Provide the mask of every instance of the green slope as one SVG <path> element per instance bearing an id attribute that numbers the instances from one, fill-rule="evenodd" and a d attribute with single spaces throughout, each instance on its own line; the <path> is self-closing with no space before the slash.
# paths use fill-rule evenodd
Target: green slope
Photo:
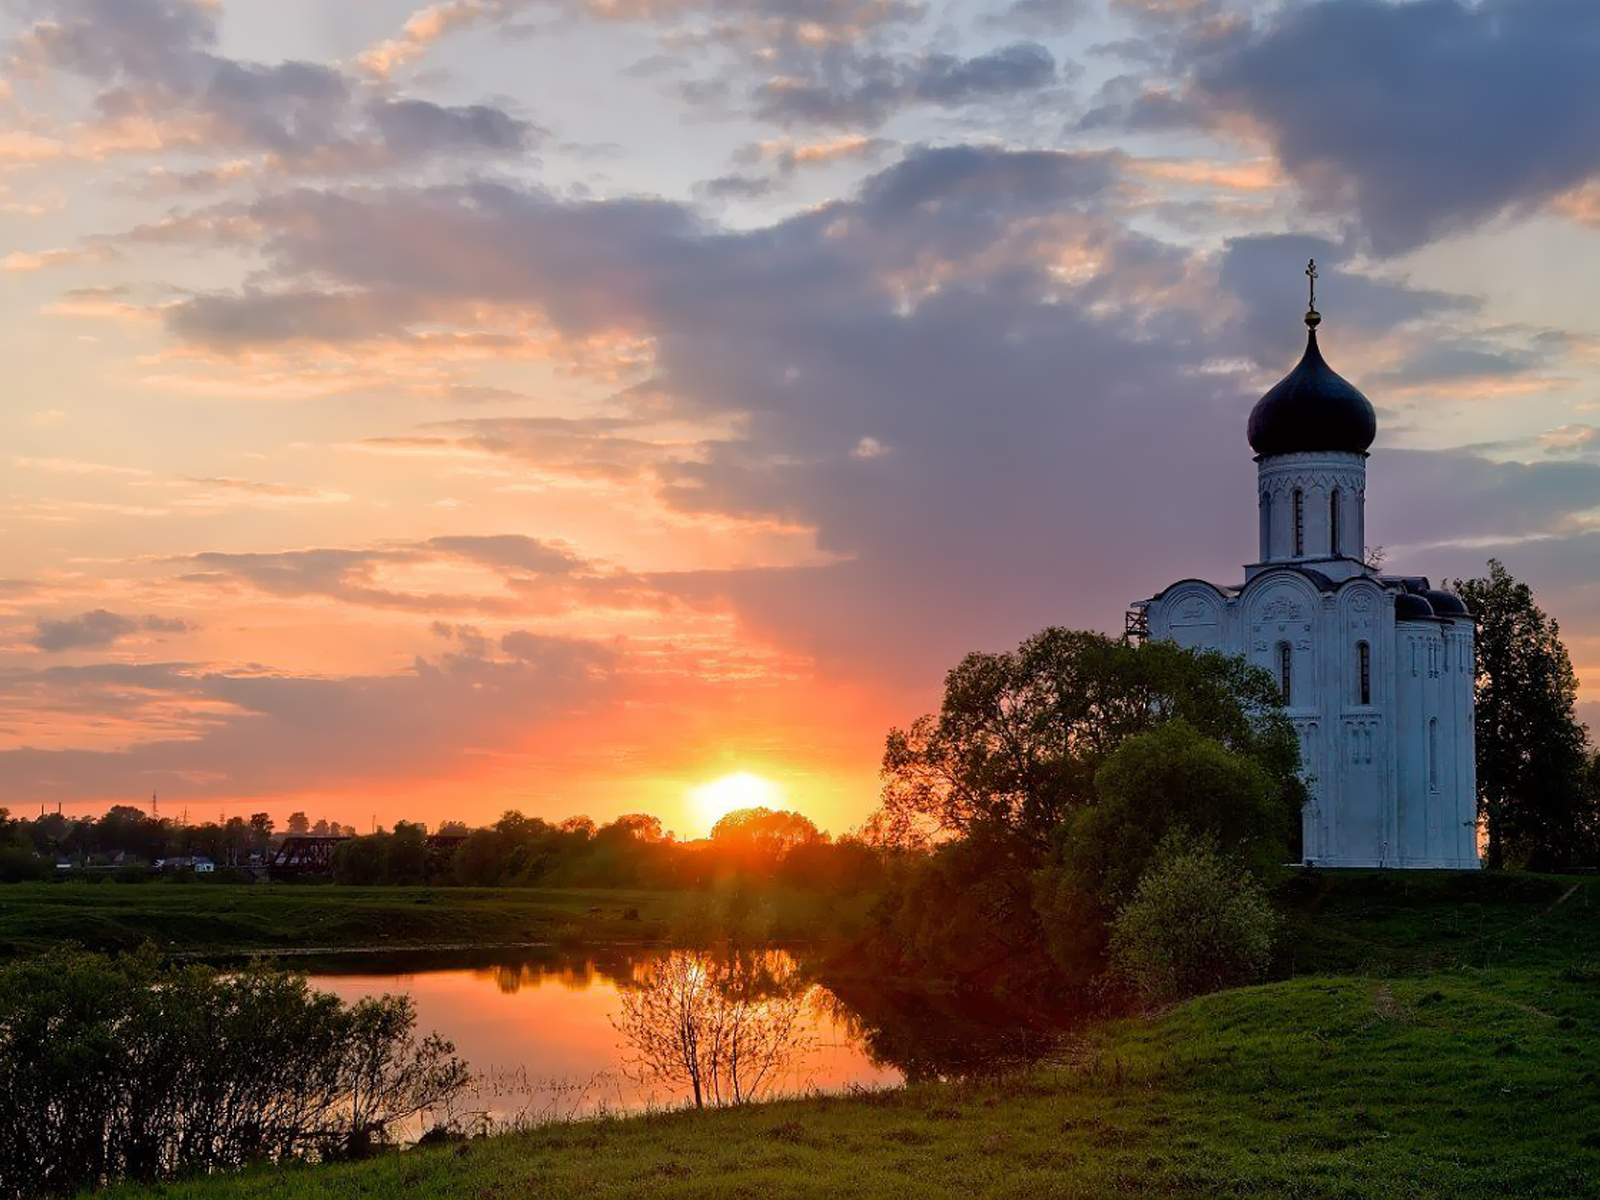
<path id="1" fill-rule="evenodd" d="M 1372 875 L 1302 877 L 1288 885 L 1291 919 L 1286 954 L 1304 967 L 1333 971 L 1204 998 L 1153 1019 L 1108 1024 L 1043 1067 L 995 1081 L 921 1086 L 883 1094 L 811 1099 L 707 1114 L 680 1113 L 568 1125 L 328 1168 L 272 1169 L 114 1195 L 182 1198 L 407 1196 L 488 1200 L 516 1197 L 1103 1197 L 1107 1196 L 1348 1198 L 1593 1197 L 1600 1188 L 1600 882 L 1566 879 Z"/>

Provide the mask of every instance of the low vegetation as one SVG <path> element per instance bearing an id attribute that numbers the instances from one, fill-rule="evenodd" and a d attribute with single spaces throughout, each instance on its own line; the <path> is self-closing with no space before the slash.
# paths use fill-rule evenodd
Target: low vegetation
<path id="1" fill-rule="evenodd" d="M 66 950 L 0 969 L 0 1198 L 70 1193 L 79 1187 L 122 1179 L 153 1180 L 236 1168 L 261 1161 L 323 1161 L 361 1155 L 393 1139 L 397 1129 L 448 1102 L 468 1081 L 467 1068 L 438 1036 L 414 1037 L 415 1014 L 408 997 L 384 996 L 346 1005 L 331 995 L 311 991 L 303 977 L 256 967 L 225 974 L 200 966 L 170 967 L 149 951 L 117 958 Z"/>
<path id="2" fill-rule="evenodd" d="M 679 940 L 685 923 L 699 925 L 731 908 L 766 941 L 799 942 L 816 939 L 824 929 L 849 923 L 865 906 L 861 898 L 772 890 L 756 893 L 735 886 L 683 892 L 622 889 L 432 888 L 301 886 L 120 885 L 109 881 L 94 883 L 13 884 L 0 891 L 0 958 L 34 953 L 69 943 L 101 951 L 131 950 L 148 941 L 168 953 L 213 957 L 289 951 L 474 947 L 536 943 L 655 944 Z"/>
<path id="3" fill-rule="evenodd" d="M 232 954 L 288 949 L 484 944 L 562 940 L 636 941 L 657 939 L 666 932 L 677 904 L 675 896 L 654 892 L 467 889 L 426 889 L 176 885 L 126 886 L 107 883 L 16 884 L 5 888 L 0 903 L 0 950 L 17 955 L 71 942 L 96 950 L 128 950 L 148 940 L 173 953 Z"/>
<path id="4" fill-rule="evenodd" d="M 1301 965 L 1352 972 L 1314 975 L 1204 996 L 1155 1017 L 1098 1025 L 1039 1067 L 1002 1075 L 867 1094 L 569 1124 L 345 1165 L 263 1170 L 147 1190 L 122 1188 L 115 1200 L 288 1200 L 404 1194 L 438 1200 L 520 1197 L 947 1197 L 1261 1196 L 1327 1200 L 1405 1200 L 1590 1196 L 1600 1169 L 1600 880 L 1373 874 L 1318 873 L 1293 880 L 1287 941 L 1302 938 Z"/>

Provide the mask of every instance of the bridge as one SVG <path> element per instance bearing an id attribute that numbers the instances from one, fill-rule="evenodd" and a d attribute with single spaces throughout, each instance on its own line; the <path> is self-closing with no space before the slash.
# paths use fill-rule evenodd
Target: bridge
<path id="1" fill-rule="evenodd" d="M 349 835 L 289 834 L 267 861 L 267 872 L 271 879 L 291 879 L 317 875 L 332 875 L 334 850 L 341 843 L 352 840 Z M 425 841 L 431 860 L 444 859 L 446 868 L 450 858 L 467 835 L 455 833 L 435 833 L 426 837 Z"/>

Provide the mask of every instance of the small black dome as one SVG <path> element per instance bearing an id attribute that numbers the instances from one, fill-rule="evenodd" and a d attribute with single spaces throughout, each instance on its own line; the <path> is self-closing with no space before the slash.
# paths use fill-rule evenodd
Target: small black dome
<path id="1" fill-rule="evenodd" d="M 1251 412 L 1248 428 L 1249 442 L 1257 454 L 1263 456 L 1303 452 L 1336 452 L 1365 453 L 1376 437 L 1376 415 L 1372 405 L 1361 392 L 1329 367 L 1319 351 L 1315 328 L 1311 328 L 1304 357 L 1291 373 L 1264 395 Z"/>
<path id="2" fill-rule="evenodd" d="M 1395 604 L 1396 620 L 1432 619 L 1437 615 L 1428 600 L 1421 595 L 1406 592 L 1402 592 L 1396 595 Z"/>
<path id="3" fill-rule="evenodd" d="M 1451 617 L 1464 617 L 1471 615 L 1463 601 L 1453 593 L 1439 589 L 1425 591 L 1423 595 L 1437 615 Z"/>

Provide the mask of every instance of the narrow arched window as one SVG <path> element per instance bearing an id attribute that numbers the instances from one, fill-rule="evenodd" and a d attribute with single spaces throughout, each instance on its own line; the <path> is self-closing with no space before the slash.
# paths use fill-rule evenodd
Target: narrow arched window
<path id="1" fill-rule="evenodd" d="M 1272 511 L 1272 502 L 1270 493 L 1262 493 L 1260 500 L 1260 539 L 1261 555 L 1264 560 L 1271 556 L 1272 542 L 1272 531 L 1271 527 Z"/>
<path id="2" fill-rule="evenodd" d="M 1341 518 L 1340 514 L 1341 494 L 1340 489 L 1334 488 L 1330 497 L 1330 546 L 1332 555 L 1337 556 L 1341 554 Z"/>
<path id="3" fill-rule="evenodd" d="M 1358 642 L 1357 650 L 1358 666 L 1358 688 L 1359 704 L 1364 705 L 1371 705 L 1371 661 L 1370 646 L 1366 641 Z"/>
<path id="4" fill-rule="evenodd" d="M 1278 662 L 1282 700 L 1285 705 L 1292 704 L 1293 693 L 1292 678 L 1293 663 L 1292 658 L 1292 646 L 1287 642 L 1280 642 L 1278 646 Z"/>
<path id="5" fill-rule="evenodd" d="M 1302 489 L 1296 487 L 1292 494 L 1293 518 L 1293 552 L 1296 557 L 1304 556 L 1304 494 Z"/>

